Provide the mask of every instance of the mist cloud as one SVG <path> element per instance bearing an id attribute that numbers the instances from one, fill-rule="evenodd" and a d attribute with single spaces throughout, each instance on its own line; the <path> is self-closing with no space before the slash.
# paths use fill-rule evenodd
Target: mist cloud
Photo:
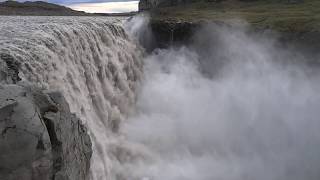
<path id="1" fill-rule="evenodd" d="M 320 135 L 319 131 L 320 123 L 320 115 L 319 74 L 309 72 L 309 67 L 301 63 L 306 60 L 302 54 L 275 45 L 275 37 L 268 35 L 258 35 L 254 33 L 248 33 L 246 26 L 229 27 L 210 25 L 205 27 L 196 35 L 192 46 L 157 50 L 145 60 L 145 76 L 137 103 L 137 112 L 131 116 L 122 131 L 131 142 L 136 142 L 139 148 L 132 150 L 147 152 L 145 157 L 139 160 L 129 161 L 124 163 L 126 179 L 179 180 L 210 180 L 214 179 L 225 180 L 318 180 L 320 176 L 319 168 L 320 164 Z"/>

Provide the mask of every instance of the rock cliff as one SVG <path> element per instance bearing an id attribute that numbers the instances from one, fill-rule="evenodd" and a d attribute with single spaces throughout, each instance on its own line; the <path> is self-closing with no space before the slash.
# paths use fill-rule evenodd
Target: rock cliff
<path id="1" fill-rule="evenodd" d="M 33 180 L 50 180 L 54 179 L 65 180 L 73 180 L 77 179 L 82 180 L 88 179 L 88 174 L 90 165 L 91 149 L 91 142 L 85 128 L 77 117 L 69 112 L 69 108 L 63 96 L 59 93 L 47 93 L 35 88 L 22 85 L 2 85 L 0 87 L 0 155 L 0 179 L 12 180 L 16 179 Z"/>
<path id="2" fill-rule="evenodd" d="M 76 116 L 70 112 L 69 106 L 63 96 L 57 92 L 46 92 L 30 85 L 19 82 L 18 70 L 19 64 L 8 56 L 2 54 L 0 57 L 0 153 L 0 180 L 15 180 L 19 179 L 28 180 L 85 180 L 89 178 L 90 159 L 92 154 L 90 137 L 87 133 L 86 128 Z"/>
<path id="3" fill-rule="evenodd" d="M 139 5 L 143 8 L 149 9 L 149 13 L 151 17 L 150 24 L 158 46 L 163 47 L 173 43 L 186 43 L 199 28 L 208 24 L 221 24 L 231 26 L 238 24 L 242 24 L 254 31 L 262 32 L 271 31 L 279 34 L 282 40 L 291 44 L 302 44 L 307 46 L 309 50 L 315 51 L 319 47 L 320 19 L 317 13 L 320 8 L 320 1 L 314 0 L 268 0 L 264 1 L 260 0 L 233 0 L 211 1 L 206 0 L 194 2 L 188 1 L 185 5 L 162 7 L 160 1 L 153 0 L 141 0 Z M 148 4 L 144 1 L 153 2 Z"/>
<path id="4" fill-rule="evenodd" d="M 159 7 L 167 7 L 179 5 L 195 2 L 198 0 L 140 0 L 139 5 L 139 10 L 141 11 L 153 9 Z"/>
<path id="5" fill-rule="evenodd" d="M 201 3 L 216 3 L 224 1 L 231 1 L 229 0 L 140 0 L 139 5 L 139 10 L 142 11 L 146 10 L 150 10 L 158 8 L 168 7 L 185 5 L 187 4 L 200 2 Z M 304 1 L 305 0 L 279 0 L 276 2 L 291 3 L 300 3 Z M 260 0 L 230 0 L 234 2 L 236 1 L 251 2 L 258 1 Z M 265 2 L 272 2 L 272 0 L 269 0 Z"/>

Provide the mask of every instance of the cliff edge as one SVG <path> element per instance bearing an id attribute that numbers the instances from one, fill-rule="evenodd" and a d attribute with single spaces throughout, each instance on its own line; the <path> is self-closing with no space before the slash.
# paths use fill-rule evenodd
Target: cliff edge
<path id="1" fill-rule="evenodd" d="M 287 0 L 253 0 L 249 1 L 237 0 L 224 0 L 217 2 L 201 1 L 183 4 L 167 7 L 158 6 L 149 10 L 153 21 L 182 22 L 194 23 L 203 22 L 212 22 L 231 23 L 236 19 L 244 20 L 254 27 L 260 29 L 269 29 L 284 32 L 312 32 L 320 30 L 320 1 L 314 0 L 295 1 Z M 141 1 L 142 4 L 144 0 Z"/>
<path id="2" fill-rule="evenodd" d="M 146 11 L 150 14 L 151 18 L 150 22 L 153 32 L 160 47 L 166 46 L 171 41 L 179 41 L 183 43 L 200 27 L 204 24 L 212 23 L 216 24 L 233 25 L 236 23 L 248 24 L 251 30 L 264 32 L 265 31 L 271 31 L 279 33 L 281 37 L 287 41 L 295 41 L 300 44 L 307 44 L 310 48 L 320 47 L 320 1 L 316 0 L 199 0 L 195 1 L 145 0 L 140 0 L 140 11 Z M 168 5 L 168 2 L 173 2 L 172 5 Z"/>
<path id="3" fill-rule="evenodd" d="M 91 141 L 86 128 L 76 116 L 71 112 L 68 104 L 62 94 L 58 92 L 48 92 L 33 86 L 26 83 L 20 82 L 19 73 L 19 64 L 12 58 L 5 54 L 1 54 L 0 57 L 0 153 L 0 180 L 15 180 L 19 179 L 28 180 L 85 180 L 89 179 L 90 160 L 92 155 Z"/>

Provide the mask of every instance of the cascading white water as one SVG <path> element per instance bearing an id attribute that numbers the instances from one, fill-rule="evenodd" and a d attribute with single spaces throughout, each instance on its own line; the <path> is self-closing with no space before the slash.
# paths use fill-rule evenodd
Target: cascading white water
<path id="1" fill-rule="evenodd" d="M 139 36 L 148 34 L 147 21 L 140 17 L 135 18 L 126 26 L 127 32 L 122 28 L 122 19 L 83 17 L 0 17 L 0 53 L 10 55 L 21 64 L 20 77 L 45 89 L 62 91 L 74 112 L 88 125 L 94 145 L 94 152 L 91 165 L 91 180 L 211 180 L 215 179 L 224 180 L 318 180 L 320 163 L 318 153 L 320 149 L 319 117 L 320 95 L 319 75 L 299 61 L 306 61 L 299 53 L 273 47 L 272 37 L 263 38 L 246 33 L 245 29 L 218 26 L 205 28 L 195 36 L 194 44 L 189 47 L 182 47 L 156 50 L 143 60 L 143 51 L 137 43 L 129 38 L 127 34 Z M 141 84 L 137 89 L 143 71 L 143 61 L 145 61 L 144 74 Z M 131 108 L 137 97 L 136 109 Z M 139 92 L 136 98 L 134 91 Z"/>
<path id="2" fill-rule="evenodd" d="M 123 19 L 119 18 L 67 17 L 0 17 L 0 53 L 12 56 L 20 65 L 20 71 L 19 76 L 24 80 L 51 91 L 62 91 L 68 102 L 72 112 L 76 113 L 89 128 L 89 132 L 93 143 L 93 156 L 91 162 L 91 180 L 117 179 L 113 169 L 118 161 L 118 154 L 122 150 L 118 139 L 122 137 L 118 133 L 119 123 L 124 119 L 135 99 L 134 91 L 142 73 L 142 59 L 143 51 L 141 47 L 130 39 L 122 27 Z"/>

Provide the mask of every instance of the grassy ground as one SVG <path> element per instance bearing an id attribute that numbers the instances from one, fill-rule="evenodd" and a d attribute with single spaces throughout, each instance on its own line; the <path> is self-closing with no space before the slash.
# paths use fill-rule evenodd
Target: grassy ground
<path id="1" fill-rule="evenodd" d="M 153 20 L 161 20 L 184 21 L 194 22 L 203 21 L 220 21 L 227 22 L 233 19 L 243 19 L 245 20 L 254 26 L 260 28 L 268 28 L 280 31 L 305 32 L 320 32 L 320 0 L 306 0 L 302 3 L 290 4 L 285 0 L 261 0 L 253 2 L 242 2 L 238 0 L 227 0 L 219 3 L 211 2 L 199 2 L 178 7 L 162 8 L 152 12 L 152 16 Z"/>

